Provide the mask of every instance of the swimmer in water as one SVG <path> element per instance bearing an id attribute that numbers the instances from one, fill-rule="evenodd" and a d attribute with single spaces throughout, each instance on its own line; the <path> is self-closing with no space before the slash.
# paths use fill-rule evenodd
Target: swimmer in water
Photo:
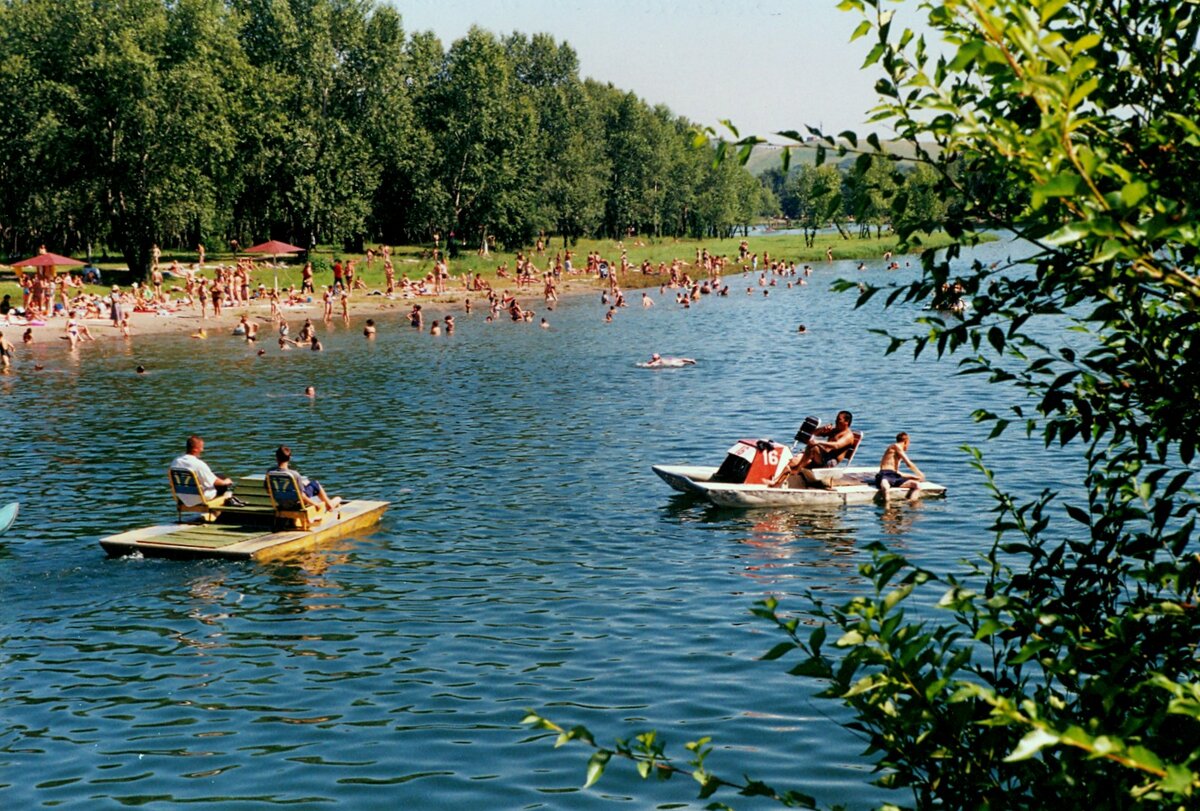
<path id="1" fill-rule="evenodd" d="M 0 369 L 7 372 L 11 367 L 11 360 L 14 355 L 16 347 L 9 341 L 0 334 Z"/>
<path id="2" fill-rule="evenodd" d="M 672 367 L 680 367 L 688 365 L 696 365 L 696 360 L 689 358 L 672 357 L 664 358 L 658 353 L 653 353 L 649 361 L 641 365 L 647 368 Z"/>
<path id="3" fill-rule="evenodd" d="M 308 385 L 304 392 L 304 396 L 311 399 L 315 399 L 316 395 L 314 386 Z"/>

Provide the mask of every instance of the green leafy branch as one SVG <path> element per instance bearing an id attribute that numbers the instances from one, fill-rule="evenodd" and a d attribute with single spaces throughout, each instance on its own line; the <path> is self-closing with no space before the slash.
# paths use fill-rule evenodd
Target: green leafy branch
<path id="1" fill-rule="evenodd" d="M 718 776 L 707 768 L 706 761 L 712 751 L 711 738 L 707 737 L 685 743 L 684 747 L 690 754 L 684 767 L 665 754 L 665 746 L 655 731 L 642 732 L 629 739 L 617 739 L 612 747 L 598 745 L 594 736 L 584 725 L 566 729 L 532 710 L 528 710 L 522 723 L 556 735 L 555 748 L 579 741 L 595 750 L 588 761 L 584 789 L 599 781 L 613 757 L 633 762 L 641 779 L 668 780 L 677 775 L 688 775 L 699 784 L 699 797 L 706 800 L 722 789 L 730 790 L 741 796 L 767 798 L 787 807 L 814 809 L 818 807 L 812 797 L 796 791 L 780 791 L 760 781 L 746 777 L 741 781 L 731 781 Z M 730 809 L 726 804 L 715 802 L 705 806 L 710 809 Z"/>

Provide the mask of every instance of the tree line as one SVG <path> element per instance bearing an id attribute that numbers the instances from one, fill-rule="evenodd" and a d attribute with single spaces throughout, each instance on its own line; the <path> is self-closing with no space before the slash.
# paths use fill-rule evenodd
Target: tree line
<path id="1" fill-rule="evenodd" d="M 811 248 L 819 228 L 834 227 L 844 239 L 850 239 L 856 230 L 859 237 L 880 236 L 885 226 L 900 231 L 918 231 L 945 218 L 948 209 L 962 204 L 956 194 L 943 195 L 938 173 L 926 163 L 904 161 L 889 153 L 862 154 L 857 160 L 833 164 L 806 163 L 794 168 L 775 167 L 766 170 L 760 178 L 777 213 L 803 229 L 806 242 Z"/>
<path id="2" fill-rule="evenodd" d="M 22 253 L 41 243 L 66 251 L 115 250 L 136 274 L 147 272 L 153 246 L 186 248 L 276 237 L 310 248 L 318 243 L 361 248 L 365 241 L 424 242 L 436 237 L 469 247 L 529 244 L 540 234 L 619 237 L 632 231 L 657 236 L 727 236 L 772 207 L 761 183 L 731 162 L 714 162 L 712 146 L 697 145 L 695 124 L 613 86 L 580 77 L 576 52 L 546 34 L 502 36 L 476 28 L 446 48 L 432 33 L 406 33 L 396 9 L 370 0 L 132 0 L 116 4 L 77 0 L 0 0 L 0 230 L 8 253 Z"/>

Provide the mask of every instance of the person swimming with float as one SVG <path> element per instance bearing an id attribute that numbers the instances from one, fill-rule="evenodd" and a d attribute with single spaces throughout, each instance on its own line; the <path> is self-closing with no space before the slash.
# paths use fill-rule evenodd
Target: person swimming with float
<path id="1" fill-rule="evenodd" d="M 695 365 L 696 361 L 690 358 L 672 357 L 664 357 L 657 353 L 653 353 L 648 362 L 640 363 L 638 365 L 644 368 L 661 368 L 668 367 L 675 368 L 690 365 Z"/>

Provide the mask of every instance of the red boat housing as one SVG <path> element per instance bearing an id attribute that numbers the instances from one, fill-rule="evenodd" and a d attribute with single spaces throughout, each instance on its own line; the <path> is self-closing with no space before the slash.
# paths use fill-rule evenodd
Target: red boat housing
<path id="1" fill-rule="evenodd" d="M 792 457 L 790 448 L 767 439 L 752 440 L 743 438 L 730 448 L 724 461 L 712 478 L 713 482 L 737 484 L 770 484 L 786 464 Z"/>

